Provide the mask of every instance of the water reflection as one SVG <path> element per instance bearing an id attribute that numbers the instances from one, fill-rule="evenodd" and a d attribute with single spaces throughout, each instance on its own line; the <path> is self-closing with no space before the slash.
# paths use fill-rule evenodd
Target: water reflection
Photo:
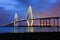
<path id="1" fill-rule="evenodd" d="M 59 32 L 60 30 L 60 28 L 56 28 L 55 26 L 55 28 L 49 27 L 34 27 L 34 32 Z M 11 33 L 12 32 L 13 34 L 14 30 L 14 27 L 0 27 L 0 33 Z M 18 27 L 18 32 L 25 33 L 23 32 L 27 32 L 27 27 Z"/>

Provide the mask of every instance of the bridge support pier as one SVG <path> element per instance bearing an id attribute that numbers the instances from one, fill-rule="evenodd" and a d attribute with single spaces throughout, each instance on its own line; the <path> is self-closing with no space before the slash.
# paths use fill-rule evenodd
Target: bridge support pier
<path id="1" fill-rule="evenodd" d="M 57 19 L 57 26 L 59 26 L 59 19 Z"/>
<path id="2" fill-rule="evenodd" d="M 59 33 L 59 18 L 57 18 L 57 29 Z"/>
<path id="3" fill-rule="evenodd" d="M 40 20 L 40 27 L 41 25 L 41 18 Z"/>
<path id="4" fill-rule="evenodd" d="M 54 26 L 55 28 L 55 19 L 53 19 Z"/>
<path id="5" fill-rule="evenodd" d="M 49 19 L 49 27 L 51 24 L 51 19 Z"/>
<path id="6" fill-rule="evenodd" d="M 43 27 L 44 25 L 44 18 L 43 20 Z"/>
<path id="7" fill-rule="evenodd" d="M 46 27 L 47 25 L 47 18 L 46 20 Z"/>

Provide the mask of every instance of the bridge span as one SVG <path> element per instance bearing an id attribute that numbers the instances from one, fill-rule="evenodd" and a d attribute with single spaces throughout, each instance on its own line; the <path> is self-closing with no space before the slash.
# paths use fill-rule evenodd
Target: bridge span
<path id="1" fill-rule="evenodd" d="M 58 17 L 52 17 L 40 18 L 28 19 L 30 20 L 34 20 L 32 21 L 39 20 L 39 25 L 33 25 L 33 27 L 60 27 L 60 16 Z M 5 27 L 14 27 L 14 22 L 11 22 L 11 23 L 3 25 L 2 26 Z M 23 20 L 16 21 L 18 22 L 16 23 L 22 22 L 20 23 L 24 22 L 27 22 L 27 19 Z M 18 25 L 18 27 L 27 27 L 27 25 Z M 52 26 L 52 24 L 53 24 L 53 25 Z M 1 27 L 1 26 L 0 26 L 0 27 Z"/>

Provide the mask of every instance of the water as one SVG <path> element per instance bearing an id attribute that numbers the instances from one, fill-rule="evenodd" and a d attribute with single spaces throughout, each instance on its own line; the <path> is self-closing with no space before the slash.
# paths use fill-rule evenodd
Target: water
<path id="1" fill-rule="evenodd" d="M 60 28 L 54 27 L 56 28 L 48 27 L 34 27 L 34 32 L 59 32 L 60 30 Z M 14 27 L 0 27 L 0 33 L 13 33 L 14 31 Z M 18 32 L 22 33 L 27 32 L 27 27 L 18 27 Z"/>

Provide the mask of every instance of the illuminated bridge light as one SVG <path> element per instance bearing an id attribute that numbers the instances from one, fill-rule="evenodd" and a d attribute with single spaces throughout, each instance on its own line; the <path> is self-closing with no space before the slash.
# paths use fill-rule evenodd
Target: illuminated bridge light
<path id="1" fill-rule="evenodd" d="M 33 19 L 32 10 L 31 6 L 29 6 L 28 10 L 27 21 L 28 29 L 27 27 L 27 32 L 33 32 L 33 26 L 32 28 L 33 23 L 33 22 L 34 21 L 29 19 Z M 29 23 L 29 21 L 30 21 L 30 22 Z"/>
<path id="2" fill-rule="evenodd" d="M 18 32 L 18 28 L 17 30 L 18 26 L 18 18 L 17 13 L 15 13 L 14 20 L 14 32 L 17 33 Z"/>

